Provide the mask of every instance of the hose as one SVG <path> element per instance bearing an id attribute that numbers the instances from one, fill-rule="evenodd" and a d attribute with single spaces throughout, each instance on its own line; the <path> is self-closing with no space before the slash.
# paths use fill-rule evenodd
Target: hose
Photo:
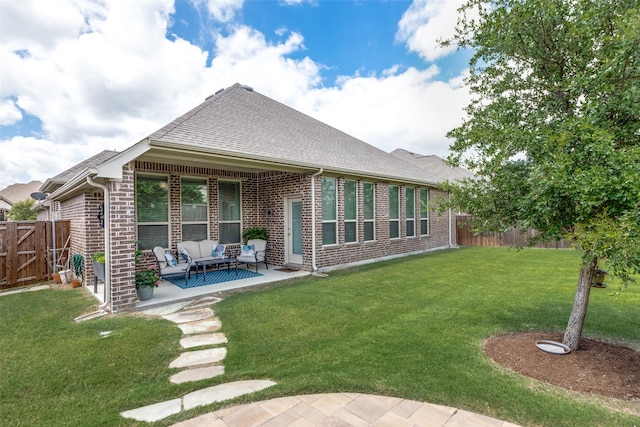
<path id="1" fill-rule="evenodd" d="M 73 269 L 76 276 L 76 277 L 80 277 L 82 275 L 83 267 L 83 257 L 81 254 L 77 253 L 73 255 Z"/>

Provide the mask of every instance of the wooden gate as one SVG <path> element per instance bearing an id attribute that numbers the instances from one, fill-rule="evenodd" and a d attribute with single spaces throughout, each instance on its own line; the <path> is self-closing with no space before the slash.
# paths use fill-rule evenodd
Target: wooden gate
<path id="1" fill-rule="evenodd" d="M 52 222 L 46 221 L 12 221 L 10 222 L 0 222 L 0 289 L 4 289 L 21 286 L 48 280 L 52 271 L 54 259 L 57 265 L 65 265 L 69 258 L 69 249 L 70 221 L 55 221 L 55 242 L 53 241 Z"/>

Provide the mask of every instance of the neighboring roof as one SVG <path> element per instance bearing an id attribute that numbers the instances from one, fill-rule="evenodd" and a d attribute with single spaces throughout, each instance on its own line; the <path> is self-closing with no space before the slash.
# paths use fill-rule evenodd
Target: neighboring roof
<path id="1" fill-rule="evenodd" d="M 44 184 L 42 184 L 40 188 L 42 192 L 51 193 L 63 185 L 86 169 L 94 168 L 98 165 L 107 161 L 119 153 L 117 151 L 105 150 L 79 163 L 53 177 L 46 180 Z"/>
<path id="2" fill-rule="evenodd" d="M 0 199 L 1 199 L 11 205 L 15 204 L 17 202 L 27 200 L 31 198 L 30 193 L 37 192 L 42 183 L 34 180 L 29 183 L 25 184 L 19 183 L 13 184 L 0 191 Z"/>
<path id="3" fill-rule="evenodd" d="M 236 84 L 207 98 L 205 102 L 148 136 L 150 146 L 163 146 L 211 152 L 254 160 L 297 166 L 310 169 L 323 169 L 327 172 L 331 172 L 435 184 L 439 181 L 436 176 L 407 164 L 396 157 L 313 118 L 239 84 Z"/>
<path id="4" fill-rule="evenodd" d="M 435 155 L 422 155 L 402 149 L 397 149 L 390 153 L 396 157 L 414 165 L 437 176 L 439 183 L 443 183 L 446 181 L 458 181 L 467 178 L 473 178 L 474 174 L 470 171 L 461 167 L 453 167 L 446 164 L 445 160 Z"/>

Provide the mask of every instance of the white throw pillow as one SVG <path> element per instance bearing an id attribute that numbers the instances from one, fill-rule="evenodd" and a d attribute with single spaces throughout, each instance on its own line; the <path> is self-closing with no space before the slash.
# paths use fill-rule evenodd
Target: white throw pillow
<path id="1" fill-rule="evenodd" d="M 255 256 L 254 247 L 253 245 L 242 245 L 241 250 L 241 256 Z"/>

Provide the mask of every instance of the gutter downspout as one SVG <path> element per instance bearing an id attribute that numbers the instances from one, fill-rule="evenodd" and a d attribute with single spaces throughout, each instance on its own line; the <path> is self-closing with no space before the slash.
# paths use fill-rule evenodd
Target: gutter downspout
<path id="1" fill-rule="evenodd" d="M 311 210 L 312 224 L 312 272 L 317 272 L 316 257 L 316 209 L 315 186 L 315 178 L 323 173 L 323 167 L 317 173 L 312 174 L 311 187 L 312 211 Z"/>
<path id="2" fill-rule="evenodd" d="M 110 217 L 109 213 L 110 211 L 110 194 L 108 188 L 104 185 L 93 181 L 91 176 L 87 176 L 86 179 L 89 185 L 103 189 L 104 199 L 104 234 L 105 240 L 104 244 L 105 248 L 105 287 L 104 302 L 97 308 L 101 310 L 107 308 L 110 303 L 110 283 L 111 279 L 110 274 Z"/>

